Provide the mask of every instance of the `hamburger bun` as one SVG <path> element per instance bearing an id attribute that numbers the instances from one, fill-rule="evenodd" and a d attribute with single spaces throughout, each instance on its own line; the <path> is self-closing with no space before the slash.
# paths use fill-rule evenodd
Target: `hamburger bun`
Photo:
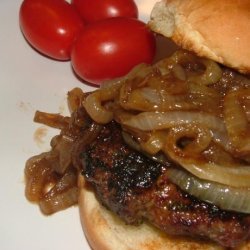
<path id="1" fill-rule="evenodd" d="M 164 0 L 155 4 L 151 14 L 151 20 L 149 23 L 150 28 L 157 33 L 170 38 L 178 45 L 183 48 L 194 52 L 199 56 L 208 58 L 235 69 L 242 73 L 250 74 L 250 53 L 249 46 L 250 34 L 249 30 L 250 24 L 250 1 L 246 0 L 208 0 Z"/>

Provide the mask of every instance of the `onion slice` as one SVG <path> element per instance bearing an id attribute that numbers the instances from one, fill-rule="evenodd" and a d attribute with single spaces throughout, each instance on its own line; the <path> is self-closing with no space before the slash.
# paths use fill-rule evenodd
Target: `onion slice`
<path id="1" fill-rule="evenodd" d="M 27 160 L 25 167 L 25 184 L 26 182 L 25 189 L 25 195 L 28 200 L 34 202 L 38 202 L 41 198 L 42 197 L 44 192 L 44 188 L 46 185 L 51 175 L 52 170 L 50 165 L 47 159 L 45 158 L 49 156 L 49 153 L 46 152 L 39 155 L 34 156 Z"/>
<path id="2" fill-rule="evenodd" d="M 130 95 L 128 95 L 126 101 L 120 103 L 123 108 L 127 110 L 150 111 L 159 111 L 180 110 L 186 110 L 197 109 L 196 105 L 193 104 L 186 95 L 174 95 L 168 94 L 167 90 L 160 90 L 148 87 L 142 87 L 144 88 L 139 88 L 132 91 Z"/>
<path id="3" fill-rule="evenodd" d="M 55 114 L 38 111 L 36 111 L 34 118 L 34 122 L 40 123 L 57 129 L 61 129 L 61 130 L 66 128 L 69 126 L 70 118 L 68 117 L 63 116 L 59 114 Z"/>
<path id="4" fill-rule="evenodd" d="M 167 172 L 167 174 L 170 180 L 184 191 L 206 202 L 211 203 L 219 207 L 220 209 L 234 211 L 244 213 L 250 213 L 250 188 L 237 188 L 223 185 L 213 182 L 205 181 L 193 176 L 187 172 L 179 169 L 170 168 Z"/>
<path id="5" fill-rule="evenodd" d="M 210 129 L 213 134 L 213 140 L 220 144 L 228 150 L 231 151 L 231 146 L 229 138 L 226 129 L 225 125 L 222 119 L 211 114 L 203 112 L 189 111 L 171 111 L 167 112 L 142 112 L 137 115 L 132 115 L 122 118 L 121 119 L 122 124 L 130 127 L 144 131 L 148 131 L 166 129 L 176 126 L 186 125 L 191 124 L 195 125 L 199 124 Z"/>
<path id="6" fill-rule="evenodd" d="M 72 187 L 68 190 L 63 193 L 45 199 L 40 201 L 39 204 L 39 206 L 43 214 L 48 215 L 52 214 L 59 211 L 63 210 L 73 205 L 77 204 L 79 195 L 77 186 L 73 186 L 75 187 Z"/>
<path id="7" fill-rule="evenodd" d="M 113 99 L 118 95 L 120 87 L 120 83 L 115 84 L 111 86 L 113 87 L 107 88 L 102 88 L 94 92 L 87 96 L 83 103 L 83 105 L 85 108 L 90 117 L 96 122 L 101 124 L 105 124 L 109 122 L 113 119 L 113 112 L 108 110 L 103 104 L 103 103 Z"/>
<path id="8" fill-rule="evenodd" d="M 243 107 L 240 101 L 243 97 L 250 98 L 250 89 L 239 89 L 241 90 L 232 91 L 227 94 L 224 99 L 224 113 L 226 125 L 227 130 L 233 145 L 239 153 L 248 155 L 250 152 L 250 125 L 248 121 L 246 112 Z"/>
<path id="9" fill-rule="evenodd" d="M 71 170 L 65 173 L 62 177 L 49 192 L 45 194 L 44 198 L 39 201 L 39 205 L 42 212 L 47 215 L 51 214 L 69 207 L 75 204 L 77 204 L 78 200 L 77 173 L 77 171 L 73 171 L 71 168 Z"/>
<path id="10" fill-rule="evenodd" d="M 206 69 L 204 73 L 200 75 L 191 76 L 188 80 L 199 84 L 208 85 L 215 83 L 221 79 L 222 75 L 222 71 L 219 65 L 215 62 L 211 60 L 205 59 L 201 59 L 199 60 L 206 68 Z"/>
<path id="11" fill-rule="evenodd" d="M 169 157 L 175 162 L 194 175 L 199 178 L 220 183 L 226 185 L 237 187 L 250 187 L 250 166 L 246 166 L 238 164 L 239 165 L 235 164 L 235 166 L 226 165 L 221 165 L 213 162 L 209 162 L 203 159 L 197 159 L 193 158 L 183 157 L 175 144 L 174 146 L 172 142 L 168 143 L 168 138 L 166 144 L 163 149 L 164 153 Z"/>
<path id="12" fill-rule="evenodd" d="M 122 122 L 126 125 L 138 129 L 145 131 L 164 129 L 176 126 L 188 124 L 203 124 L 212 129 L 214 129 L 222 132 L 226 131 L 225 125 L 221 119 L 213 115 L 203 112 L 181 111 L 171 111 L 167 112 L 143 112 L 137 115 L 133 116 L 129 119 Z"/>
<path id="13" fill-rule="evenodd" d="M 77 87 L 68 92 L 67 98 L 68 106 L 69 110 L 71 114 L 79 108 L 83 99 L 84 99 L 85 94 L 83 92 L 80 88 Z"/>

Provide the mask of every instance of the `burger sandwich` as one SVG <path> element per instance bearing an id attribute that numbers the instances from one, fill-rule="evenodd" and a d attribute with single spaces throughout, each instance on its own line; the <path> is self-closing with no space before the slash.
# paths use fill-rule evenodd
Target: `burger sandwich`
<path id="1" fill-rule="evenodd" d="M 61 129 L 60 134 L 51 140 L 51 151 L 28 159 L 26 166 L 26 195 L 28 199 L 38 202 L 42 211 L 47 215 L 78 202 L 83 229 L 91 247 L 95 250 L 111 250 L 216 249 L 234 248 L 239 249 L 250 249 L 250 80 L 250 52 L 248 44 L 250 37 L 250 2 L 246 0 L 239 1 L 233 0 L 210 1 L 200 0 L 163 0 L 155 4 L 148 25 L 154 32 L 175 42 L 179 47 L 170 57 L 161 59 L 152 65 L 142 64 L 138 65 L 126 76 L 106 83 L 101 88 L 90 93 L 85 93 L 79 88 L 71 90 L 68 94 L 70 117 L 39 112 L 35 116 L 35 121 Z"/>

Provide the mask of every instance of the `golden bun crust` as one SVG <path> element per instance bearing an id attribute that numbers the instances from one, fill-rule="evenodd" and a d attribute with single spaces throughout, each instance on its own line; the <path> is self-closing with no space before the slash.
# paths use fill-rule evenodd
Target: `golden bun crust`
<path id="1" fill-rule="evenodd" d="M 91 189 L 87 187 L 82 176 L 79 179 L 80 192 L 79 199 L 80 218 L 85 235 L 89 243 L 93 250 L 168 250 L 218 250 L 223 248 L 212 243 L 208 243 L 201 241 L 197 241 L 182 237 L 174 237 L 166 235 L 155 228 L 145 223 L 139 226 L 135 226 L 127 225 L 117 217 L 97 202 L 94 194 Z"/>
<path id="2" fill-rule="evenodd" d="M 151 13 L 151 19 L 149 23 L 150 28 L 154 31 L 172 39 L 177 44 L 183 48 L 195 52 L 198 56 L 206 57 L 237 70 L 242 73 L 250 74 L 250 51 L 249 47 L 250 35 L 250 0 L 164 0 L 156 3 Z"/>

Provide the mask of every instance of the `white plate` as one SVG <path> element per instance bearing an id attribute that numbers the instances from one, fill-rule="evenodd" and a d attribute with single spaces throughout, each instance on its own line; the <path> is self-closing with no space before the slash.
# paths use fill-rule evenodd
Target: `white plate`
<path id="1" fill-rule="evenodd" d="M 31 121 L 36 110 L 65 113 L 67 112 L 65 100 L 67 91 L 77 86 L 89 91 L 90 87 L 79 82 L 73 74 L 69 62 L 57 62 L 44 57 L 35 52 L 25 41 L 20 31 L 18 21 L 18 14 L 21 0 L 0 0 L 0 7 L 0 114 L 1 118 L 0 127 L 0 204 L 0 249 L 5 250 L 54 250 L 58 249 L 63 250 L 86 250 L 90 249 L 83 235 L 79 219 L 78 208 L 74 207 L 67 210 L 48 217 L 43 216 L 36 205 L 30 204 L 24 197 L 23 169 L 26 159 L 33 155 L 49 149 L 50 136 L 56 132 Z M 141 20 L 147 21 L 152 7 L 156 0 L 137 0 Z M 34 140 L 34 134 L 40 131 L 40 140 Z"/>

